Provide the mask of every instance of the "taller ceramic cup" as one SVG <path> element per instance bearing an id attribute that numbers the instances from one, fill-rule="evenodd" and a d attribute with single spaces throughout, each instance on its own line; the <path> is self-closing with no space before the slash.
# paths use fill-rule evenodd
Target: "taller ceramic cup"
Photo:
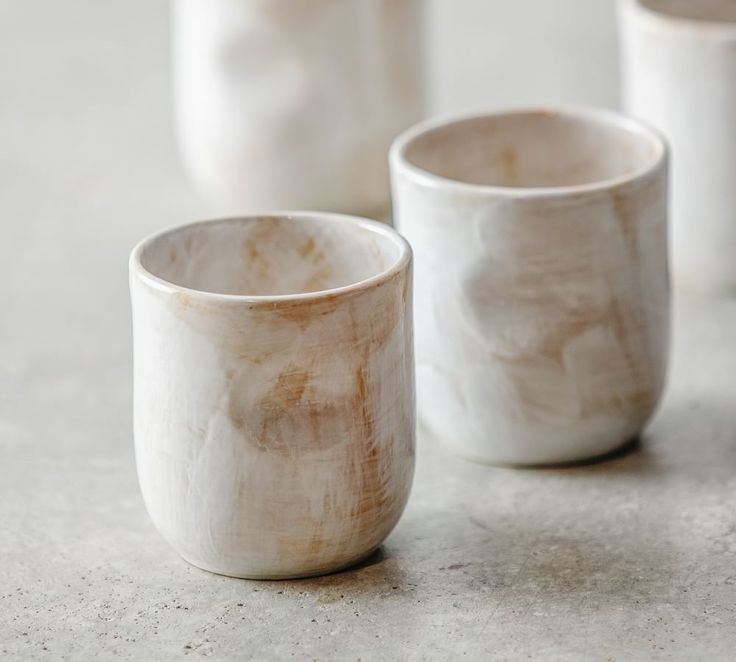
<path id="1" fill-rule="evenodd" d="M 175 111 L 178 140 L 187 169 L 203 191 L 224 208 L 253 211 L 277 207 L 314 208 L 364 213 L 382 211 L 390 206 L 386 153 L 394 136 L 421 118 L 423 99 L 421 63 L 422 0 L 173 0 Z"/>
<path id="2" fill-rule="evenodd" d="M 605 111 L 572 109 L 523 111 L 470 116 L 420 124 L 398 138 L 391 151 L 395 222 L 414 247 L 417 281 L 416 298 L 417 377 L 420 419 L 433 434 L 464 456 L 494 463 L 527 464 L 559 463 L 593 457 L 615 449 L 639 432 L 652 414 L 663 387 L 668 344 L 669 306 L 666 221 L 667 149 L 659 135 L 632 120 Z"/>
<path id="3" fill-rule="evenodd" d="M 406 242 L 392 229 L 376 222 L 324 214 L 290 214 L 195 223 L 152 236 L 134 248 L 130 261 L 135 359 L 135 438 L 138 475 L 147 510 L 159 531 L 188 562 L 217 573 L 250 578 L 280 578 L 322 574 L 354 563 L 372 552 L 395 526 L 408 497 L 414 466 L 414 392 L 411 308 L 411 252 Z"/>
<path id="4" fill-rule="evenodd" d="M 626 110 L 660 128 L 671 142 L 673 170 L 672 203 L 673 275 L 677 286 L 690 291 L 736 293 L 736 92 L 736 2 L 732 0 L 619 0 L 622 71 L 622 99 Z"/>

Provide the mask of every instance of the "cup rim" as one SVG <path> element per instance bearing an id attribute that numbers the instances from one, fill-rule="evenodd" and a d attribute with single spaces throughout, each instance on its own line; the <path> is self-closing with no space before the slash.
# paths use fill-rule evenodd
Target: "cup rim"
<path id="1" fill-rule="evenodd" d="M 151 288 L 166 294 L 181 294 L 215 302 L 263 305 L 277 304 L 283 302 L 314 302 L 365 291 L 388 281 L 405 269 L 412 259 L 412 250 L 409 242 L 392 227 L 379 221 L 341 213 L 305 211 L 270 211 L 194 221 L 175 225 L 150 234 L 137 243 L 131 251 L 129 259 L 129 272 Z M 274 295 L 247 295 L 212 292 L 179 285 L 154 274 L 143 265 L 141 259 L 144 251 L 162 237 L 175 234 L 197 226 L 255 220 L 266 217 L 293 220 L 307 219 L 352 224 L 354 228 L 377 234 L 391 241 L 399 250 L 398 257 L 386 268 L 364 279 L 339 287 L 313 291 Z"/>
<path id="2" fill-rule="evenodd" d="M 642 19 L 650 22 L 650 24 L 661 28 L 678 29 L 689 32 L 707 33 L 711 37 L 718 37 L 728 39 L 736 39 L 736 21 L 720 21 L 713 19 L 700 19 L 663 12 L 648 6 L 641 0 L 618 0 L 620 8 L 627 9 Z"/>
<path id="3" fill-rule="evenodd" d="M 640 180 L 657 171 L 667 162 L 669 150 L 668 142 L 660 131 L 645 122 L 622 113 L 606 109 L 580 106 L 532 106 L 508 109 L 471 111 L 473 112 L 447 114 L 418 123 L 401 133 L 394 141 L 390 149 L 389 158 L 393 170 L 401 172 L 420 185 L 468 193 L 475 193 L 521 199 L 528 198 L 551 198 L 581 193 L 591 193 L 610 190 Z M 555 186 L 516 187 L 491 184 L 477 184 L 441 176 L 414 164 L 406 157 L 406 151 L 414 141 L 434 130 L 474 120 L 503 118 L 530 114 L 563 116 L 573 119 L 597 122 L 628 131 L 652 142 L 656 150 L 654 157 L 643 166 L 622 175 L 587 183 Z"/>

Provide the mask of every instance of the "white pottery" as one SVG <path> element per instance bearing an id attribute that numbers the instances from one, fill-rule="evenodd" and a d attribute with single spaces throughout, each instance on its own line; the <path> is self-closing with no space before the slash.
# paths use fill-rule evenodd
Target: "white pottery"
<path id="1" fill-rule="evenodd" d="M 164 538 L 190 563 L 216 573 L 248 578 L 284 578 L 326 573 L 357 562 L 377 548 L 398 521 L 408 497 L 414 467 L 414 394 L 411 304 L 411 250 L 394 230 L 378 222 L 326 214 L 288 214 L 194 223 L 154 235 L 135 247 L 130 260 L 135 358 L 135 444 L 139 480 L 149 515 Z"/>
<path id="2" fill-rule="evenodd" d="M 389 207 L 389 189 L 386 154 L 394 136 L 421 118 L 423 100 L 421 66 L 422 0 L 173 0 L 175 111 L 178 139 L 184 161 L 196 184 L 222 207 L 254 211 L 276 207 L 313 208 L 355 212 L 380 211 Z"/>
<path id="3" fill-rule="evenodd" d="M 736 2 L 732 0 L 622 0 L 619 5 L 622 67 L 622 97 L 625 110 L 661 128 L 672 145 L 672 210 L 673 276 L 679 289 L 703 292 L 736 292 L 736 113 Z"/>
<path id="4" fill-rule="evenodd" d="M 668 344 L 669 310 L 666 225 L 666 145 L 656 133 L 631 120 L 606 111 L 566 109 L 487 114 L 423 123 L 399 137 L 390 151 L 395 223 L 413 246 L 417 281 L 416 296 L 417 387 L 420 420 L 437 437 L 463 456 L 492 463 L 539 464 L 575 461 L 608 453 L 639 433 L 653 411 L 663 388 Z"/>

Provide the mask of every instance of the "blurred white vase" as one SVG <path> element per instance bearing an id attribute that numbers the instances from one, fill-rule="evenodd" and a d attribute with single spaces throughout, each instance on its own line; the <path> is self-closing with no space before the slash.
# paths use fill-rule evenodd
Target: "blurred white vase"
<path id="1" fill-rule="evenodd" d="M 421 66 L 422 0 L 173 0 L 174 77 L 176 128 L 183 161 L 195 182 L 217 206 L 251 212 L 266 209 L 308 208 L 338 211 L 377 212 L 388 207 L 389 195 L 386 153 L 393 137 L 421 116 L 423 97 Z"/>
<path id="2" fill-rule="evenodd" d="M 736 294 L 736 102 L 736 0 L 620 0 L 620 21 L 622 48 L 622 97 L 626 110 L 658 127 L 670 141 L 672 150 L 672 246 L 674 282 L 679 291 L 703 294 Z"/>

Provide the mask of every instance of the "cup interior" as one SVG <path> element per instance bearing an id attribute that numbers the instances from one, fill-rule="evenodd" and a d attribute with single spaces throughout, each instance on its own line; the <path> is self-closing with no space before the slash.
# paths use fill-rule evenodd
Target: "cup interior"
<path id="1" fill-rule="evenodd" d="M 503 113 L 477 116 L 448 122 L 419 133 L 405 143 L 402 150 L 404 159 L 416 168 L 440 177 L 472 185 L 529 188 L 545 188 L 579 186 L 605 182 L 631 176 L 648 168 L 661 156 L 663 148 L 661 141 L 632 121 L 603 113 L 580 114 L 544 110 Z"/>
<path id="2" fill-rule="evenodd" d="M 139 250 L 140 265 L 153 276 L 176 286 L 210 293 L 259 297 L 292 295 L 330 290 L 356 284 L 386 272 L 404 258 L 409 248 L 395 232 L 379 223 L 335 215 L 273 215 L 195 223 L 162 233 L 144 242 Z"/>
<path id="3" fill-rule="evenodd" d="M 736 22 L 736 0 L 638 0 L 639 4 L 653 12 L 679 18 L 713 22 Z"/>

